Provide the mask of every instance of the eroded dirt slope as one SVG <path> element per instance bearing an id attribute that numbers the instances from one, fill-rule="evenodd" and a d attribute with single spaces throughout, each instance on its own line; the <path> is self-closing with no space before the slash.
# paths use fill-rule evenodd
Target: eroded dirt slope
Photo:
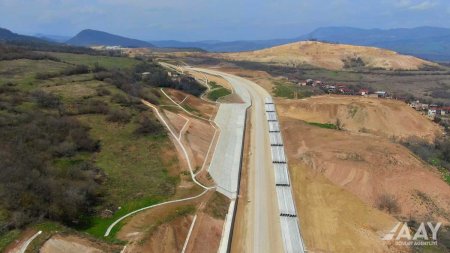
<path id="1" fill-rule="evenodd" d="M 318 96 L 300 100 L 281 100 L 277 101 L 279 113 L 289 118 L 303 120 L 308 122 L 329 123 L 336 124 L 337 118 L 341 123 L 343 128 L 348 131 L 360 133 L 368 133 L 385 137 L 405 138 L 413 136 L 424 138 L 431 141 L 443 132 L 440 127 L 401 101 L 353 96 Z"/>

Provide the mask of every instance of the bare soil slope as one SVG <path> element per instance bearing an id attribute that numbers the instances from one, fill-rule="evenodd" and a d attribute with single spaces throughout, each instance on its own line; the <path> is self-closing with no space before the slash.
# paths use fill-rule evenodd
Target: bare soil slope
<path id="1" fill-rule="evenodd" d="M 335 70 L 339 70 L 345 68 L 345 61 L 361 59 L 365 67 L 370 68 L 377 68 L 393 70 L 416 70 L 426 65 L 434 66 L 436 64 L 411 56 L 401 55 L 393 51 L 370 47 L 357 46 L 338 44 L 332 44 L 319 42 L 305 41 L 287 44 L 266 49 L 248 52 L 220 54 L 220 56 L 228 59 L 240 61 L 249 61 L 278 64 L 287 66 L 310 65 L 323 68 Z"/>
<path id="2" fill-rule="evenodd" d="M 415 136 L 420 137 L 428 140 L 432 140 L 442 132 L 438 125 L 435 124 L 404 103 L 399 101 L 383 99 L 368 98 L 352 96 L 321 96 L 298 100 L 281 100 L 277 101 L 279 112 L 283 115 L 290 118 L 303 120 L 308 122 L 329 123 L 335 124 L 338 118 L 342 125 L 343 129 L 353 132 L 368 133 L 379 136 L 401 138 L 399 139 Z"/>
<path id="3" fill-rule="evenodd" d="M 118 252 L 121 250 L 117 247 L 112 247 L 105 243 L 100 243 L 91 241 L 87 239 L 76 236 L 70 235 L 69 236 L 55 235 L 46 242 L 40 250 L 40 252 L 45 253 L 62 253 L 60 252 L 69 253 L 77 253 L 81 252 L 88 253 L 116 252 Z"/>

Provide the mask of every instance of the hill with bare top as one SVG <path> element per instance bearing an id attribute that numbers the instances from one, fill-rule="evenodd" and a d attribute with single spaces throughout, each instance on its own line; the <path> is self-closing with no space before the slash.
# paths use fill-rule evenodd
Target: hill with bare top
<path id="1" fill-rule="evenodd" d="M 431 66 L 437 66 L 434 63 L 411 56 L 402 55 L 393 51 L 370 47 L 356 46 L 340 44 L 333 44 L 310 41 L 292 43 L 261 50 L 245 52 L 220 54 L 220 57 L 231 60 L 240 61 L 249 61 L 274 64 L 278 65 L 289 66 L 312 65 L 312 66 L 335 70 L 358 68 L 395 70 L 416 70 Z"/>

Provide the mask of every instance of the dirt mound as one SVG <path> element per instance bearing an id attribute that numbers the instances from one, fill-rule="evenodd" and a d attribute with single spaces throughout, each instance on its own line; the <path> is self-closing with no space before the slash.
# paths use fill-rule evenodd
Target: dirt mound
<path id="1" fill-rule="evenodd" d="M 401 145 L 393 143 L 386 139 L 375 136 L 368 136 L 356 135 L 349 132 L 319 128 L 285 116 L 281 113 L 281 119 L 286 147 L 290 155 L 289 160 L 304 163 L 314 172 L 322 174 L 336 185 L 344 188 L 357 196 L 370 206 L 377 207 L 382 196 L 387 194 L 395 196 L 399 209 L 395 212 L 397 216 L 408 218 L 412 217 L 419 221 L 432 219 L 446 223 L 450 223 L 450 186 L 444 182 L 436 169 L 427 165 L 414 156 L 411 152 Z"/>
<path id="2" fill-rule="evenodd" d="M 282 45 L 266 49 L 248 52 L 232 53 L 220 54 L 220 57 L 233 60 L 242 61 L 249 61 L 271 63 L 288 66 L 311 65 L 318 67 L 335 70 L 343 69 L 349 65 L 370 68 L 377 68 L 395 70 L 416 70 L 427 65 L 434 66 L 436 64 L 411 56 L 401 55 L 393 51 L 370 47 L 357 46 L 338 44 L 332 44 L 319 42 L 305 41 Z"/>
<path id="3" fill-rule="evenodd" d="M 336 124 L 338 118 L 344 130 L 353 132 L 364 133 L 368 133 L 380 136 L 400 138 L 401 139 L 413 136 L 431 140 L 442 133 L 441 129 L 435 124 L 404 103 L 399 101 L 384 99 L 368 98 L 353 96 L 321 96 L 300 100 L 281 100 L 277 101 L 278 109 L 281 114 L 290 118 L 303 120 L 308 122 L 327 123 Z"/>
<path id="4" fill-rule="evenodd" d="M 58 253 L 62 252 L 67 253 L 80 253 L 78 252 L 91 253 L 114 252 L 120 250 L 116 247 L 113 248 L 105 243 L 99 243 L 93 242 L 87 239 L 72 235 L 68 236 L 55 235 L 44 244 L 40 250 L 40 252 L 45 253 Z"/>

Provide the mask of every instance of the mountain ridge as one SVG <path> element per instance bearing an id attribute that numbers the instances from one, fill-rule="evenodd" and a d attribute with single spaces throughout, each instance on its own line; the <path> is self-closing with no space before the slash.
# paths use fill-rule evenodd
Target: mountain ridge
<path id="1" fill-rule="evenodd" d="M 155 46 L 148 42 L 136 39 L 126 37 L 105 32 L 91 29 L 86 29 L 81 31 L 76 35 L 67 41 L 65 42 L 70 45 L 83 46 L 97 46 L 101 45 L 106 46 L 113 46 L 134 47 L 144 47 L 151 48 Z"/>

